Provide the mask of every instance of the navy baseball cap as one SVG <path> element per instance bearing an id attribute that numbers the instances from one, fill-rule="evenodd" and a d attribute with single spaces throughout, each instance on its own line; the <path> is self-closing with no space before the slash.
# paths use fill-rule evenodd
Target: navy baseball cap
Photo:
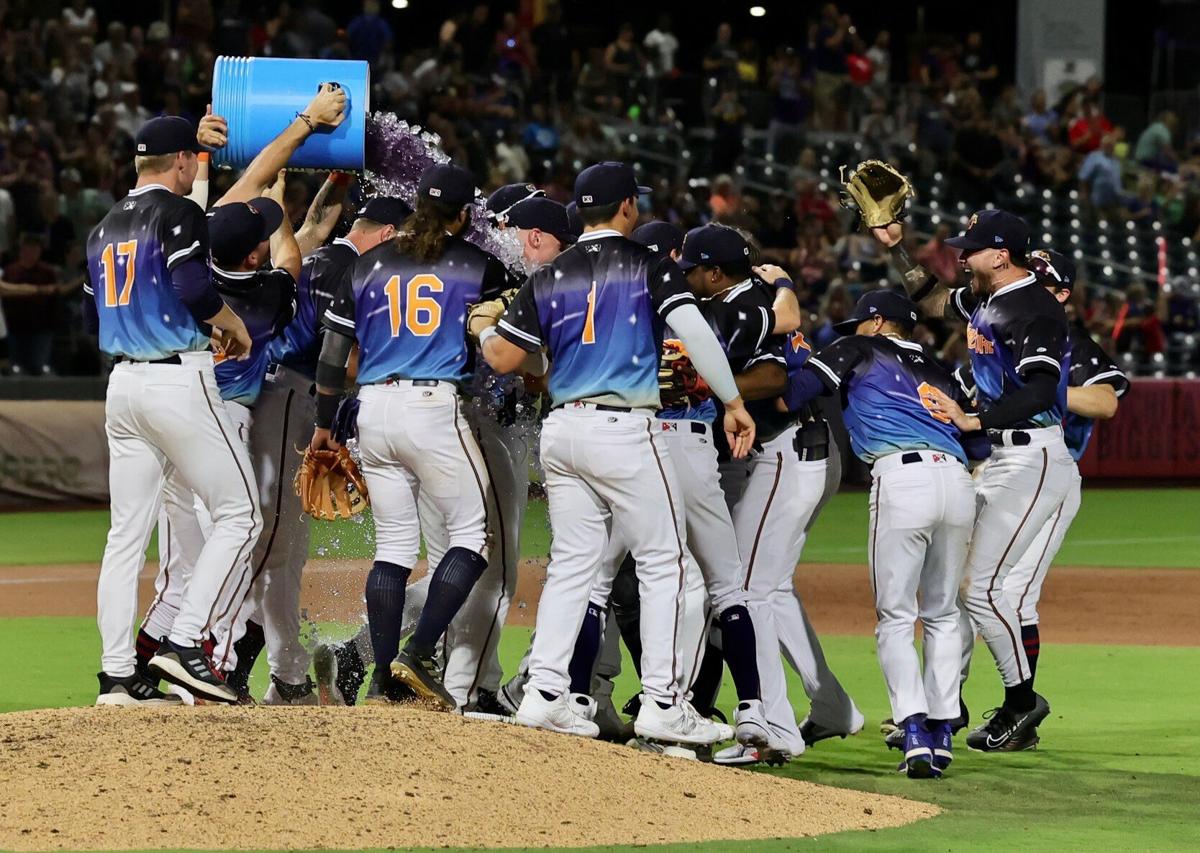
<path id="1" fill-rule="evenodd" d="M 576 240 L 583 234 L 584 228 L 584 223 L 578 211 L 578 206 L 574 200 L 565 205 L 572 235 Z"/>
<path id="2" fill-rule="evenodd" d="M 485 206 L 490 219 L 501 220 L 514 205 L 529 198 L 545 196 L 545 192 L 534 185 L 529 183 L 512 183 L 500 187 L 488 196 Z"/>
<path id="3" fill-rule="evenodd" d="M 208 217 L 211 256 L 214 262 L 225 267 L 240 264 L 259 244 L 270 237 L 279 227 L 285 214 L 279 204 L 269 198 L 259 197 L 246 202 L 236 202 L 216 207 Z"/>
<path id="4" fill-rule="evenodd" d="M 174 153 L 184 151 L 197 153 L 203 150 L 196 137 L 196 128 L 184 118 L 177 116 L 161 116 L 150 120 L 141 126 L 135 137 L 135 155 L 140 156 L 151 156 Z"/>
<path id="5" fill-rule="evenodd" d="M 613 204 L 638 195 L 650 193 L 652 188 L 638 185 L 633 168 L 626 164 L 613 161 L 605 161 L 588 167 L 578 174 L 574 185 L 575 201 L 579 207 L 595 207 Z"/>
<path id="6" fill-rule="evenodd" d="M 463 206 L 468 204 L 475 198 L 476 188 L 474 177 L 466 170 L 451 164 L 439 164 L 427 168 L 420 176 L 418 187 L 418 196 L 430 198 L 452 206 Z"/>
<path id="7" fill-rule="evenodd" d="M 1045 286 L 1052 287 L 1057 290 L 1071 290 L 1077 275 L 1076 265 L 1072 259 L 1052 249 L 1036 249 L 1029 253 L 1029 269 L 1037 275 L 1040 283 Z"/>
<path id="8" fill-rule="evenodd" d="M 878 316 L 885 320 L 897 323 L 910 332 L 915 327 L 918 318 L 917 307 L 905 294 L 897 290 L 884 289 L 866 293 L 860 298 L 850 319 L 835 324 L 831 327 L 841 335 L 852 335 L 861 322 Z"/>
<path id="9" fill-rule="evenodd" d="M 1023 258 L 1028 251 L 1029 239 L 1029 228 L 1023 219 L 1009 212 L 997 209 L 979 211 L 971 216 L 967 229 L 962 235 L 947 239 L 945 244 L 969 253 L 987 248 L 1008 249 L 1012 257 Z"/>
<path id="10" fill-rule="evenodd" d="M 682 245 L 682 256 L 678 264 L 685 271 L 697 266 L 718 266 L 737 263 L 748 263 L 751 255 L 749 244 L 737 230 L 728 226 L 716 224 L 709 224 L 688 230 Z"/>
<path id="11" fill-rule="evenodd" d="M 378 197 L 367 200 L 360 208 L 355 217 L 365 219 L 384 225 L 392 225 L 398 229 L 411 216 L 413 212 L 411 207 L 401 199 L 392 197 Z"/>
<path id="12" fill-rule="evenodd" d="M 679 252 L 683 246 L 684 234 L 679 228 L 670 223 L 662 221 L 653 221 L 642 225 L 635 229 L 630 236 L 633 241 L 641 244 L 658 254 L 669 255 L 672 251 Z"/>
<path id="13" fill-rule="evenodd" d="M 537 196 L 520 201 L 508 210 L 507 223 L 511 226 L 522 229 L 538 229 L 552 235 L 562 243 L 574 243 L 576 239 L 571 229 L 566 207 L 560 203 L 548 198 Z"/>

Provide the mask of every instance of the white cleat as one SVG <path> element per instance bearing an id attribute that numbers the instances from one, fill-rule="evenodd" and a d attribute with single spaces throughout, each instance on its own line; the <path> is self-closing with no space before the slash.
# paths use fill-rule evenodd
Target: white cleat
<path id="1" fill-rule="evenodd" d="M 569 693 L 568 704 L 572 711 L 584 719 L 590 722 L 594 722 L 598 708 L 597 702 L 590 695 L 579 693 Z"/>
<path id="2" fill-rule="evenodd" d="M 686 700 L 681 700 L 678 704 L 665 709 L 660 708 L 657 702 L 643 697 L 635 725 L 635 735 L 646 739 L 684 745 L 709 745 L 732 737 L 734 733 L 732 727 L 714 722 L 701 716 Z"/>
<path id="3" fill-rule="evenodd" d="M 759 763 L 761 759 L 759 749 L 755 747 L 738 743 L 718 751 L 713 755 L 713 762 L 718 765 L 731 766 L 747 766 Z"/>
<path id="4" fill-rule="evenodd" d="M 564 694 L 551 701 L 545 699 L 538 689 L 527 689 L 515 716 L 516 722 L 521 725 L 566 734 L 592 738 L 597 738 L 600 729 L 595 723 L 576 712 Z"/>
<path id="5" fill-rule="evenodd" d="M 739 744 L 760 748 L 768 746 L 770 739 L 770 729 L 764 714 L 762 702 L 758 700 L 747 700 L 739 702 L 735 712 L 735 737 Z"/>

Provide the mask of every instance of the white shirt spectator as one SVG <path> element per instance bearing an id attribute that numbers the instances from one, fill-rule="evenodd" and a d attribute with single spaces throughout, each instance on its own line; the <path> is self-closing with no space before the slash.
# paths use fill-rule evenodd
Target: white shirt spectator
<path id="1" fill-rule="evenodd" d="M 679 47 L 679 41 L 673 33 L 656 28 L 648 33 L 644 38 L 643 45 L 654 54 L 653 67 L 655 76 L 669 76 L 675 69 L 675 56 Z"/>
<path id="2" fill-rule="evenodd" d="M 873 69 L 871 85 L 878 86 L 884 86 L 890 81 L 890 72 L 891 56 L 889 51 L 876 45 L 872 45 L 865 54 L 871 63 Z"/>
<path id="3" fill-rule="evenodd" d="M 89 6 L 84 6 L 81 10 L 73 7 L 68 7 L 63 10 L 62 15 L 63 25 L 68 35 L 78 36 L 94 35 L 97 27 L 97 21 L 95 9 Z"/>
<path id="4" fill-rule="evenodd" d="M 6 256 L 13 247 L 15 234 L 15 209 L 11 195 L 6 189 L 0 188 L 0 258 Z"/>

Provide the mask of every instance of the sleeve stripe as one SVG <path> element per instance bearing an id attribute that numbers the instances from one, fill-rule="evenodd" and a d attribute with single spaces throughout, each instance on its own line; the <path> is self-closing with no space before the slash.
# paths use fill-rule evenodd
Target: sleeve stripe
<path id="1" fill-rule="evenodd" d="M 537 337 L 517 328 L 503 319 L 498 322 L 498 326 L 513 335 L 528 342 L 537 346 L 542 346 L 542 341 Z"/>
<path id="2" fill-rule="evenodd" d="M 951 295 L 951 299 L 959 315 L 965 320 L 970 320 L 970 315 L 966 310 L 962 303 L 961 298 L 963 291 L 967 288 L 958 288 L 953 291 Z"/>
<path id="3" fill-rule="evenodd" d="M 689 292 L 675 294 L 663 301 L 658 308 L 658 312 L 661 316 L 665 316 L 668 311 L 668 307 L 677 300 L 683 299 L 688 300 L 694 303 L 694 296 Z"/>
<path id="4" fill-rule="evenodd" d="M 749 365 L 765 361 L 774 361 L 786 366 L 786 360 L 781 356 L 775 353 L 768 352 L 760 354 L 750 359 L 746 364 Z"/>
<path id="5" fill-rule="evenodd" d="M 324 318 L 329 321 L 345 327 L 351 330 L 355 330 L 355 323 L 351 320 L 349 320 L 333 313 L 331 309 L 327 309 L 324 315 Z"/>
<path id="6" fill-rule="evenodd" d="M 761 335 L 756 346 L 756 349 L 760 348 L 767 336 L 772 330 L 773 324 L 771 320 L 771 314 L 766 307 L 759 306 L 763 317 L 763 326 Z"/>
<path id="7" fill-rule="evenodd" d="M 829 379 L 833 384 L 835 388 L 840 387 L 841 379 L 826 365 L 816 357 L 810 357 L 806 363 L 820 369 Z"/>
<path id="8" fill-rule="evenodd" d="M 83 290 L 86 294 L 90 296 L 94 296 L 94 292 L 93 288 L 89 284 L 85 282 L 83 285 Z"/>
<path id="9" fill-rule="evenodd" d="M 1128 381 L 1124 373 L 1118 369 L 1112 369 L 1096 374 L 1083 382 L 1081 387 L 1084 387 L 1099 383 L 1104 379 L 1115 378 L 1120 378 Z"/>
<path id="10" fill-rule="evenodd" d="M 1057 372 L 1061 372 L 1061 365 L 1057 360 L 1049 356 L 1039 355 L 1025 357 L 1017 364 L 1016 368 L 1019 372 L 1028 364 L 1032 362 L 1044 363 L 1053 366 Z"/>
<path id="11" fill-rule="evenodd" d="M 199 248 L 200 244 L 198 240 L 192 242 L 192 244 L 169 255 L 167 259 L 167 264 L 168 268 L 179 259 L 185 257 L 196 249 Z"/>

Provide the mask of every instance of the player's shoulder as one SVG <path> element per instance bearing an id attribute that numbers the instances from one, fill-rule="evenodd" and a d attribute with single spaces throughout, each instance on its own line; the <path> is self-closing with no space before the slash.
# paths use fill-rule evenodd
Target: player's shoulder
<path id="1" fill-rule="evenodd" d="M 481 269 L 489 262 L 501 263 L 497 257 L 484 248 L 461 236 L 456 236 L 446 242 L 443 259 L 449 259 L 458 263 L 462 262 L 478 264 Z"/>

